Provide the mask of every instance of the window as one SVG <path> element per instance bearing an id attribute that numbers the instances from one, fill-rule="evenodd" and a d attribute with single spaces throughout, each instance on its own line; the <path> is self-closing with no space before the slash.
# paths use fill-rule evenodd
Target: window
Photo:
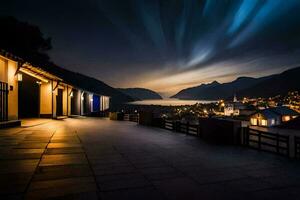
<path id="1" fill-rule="evenodd" d="M 262 119 L 261 122 L 262 127 L 263 126 L 267 126 L 267 120 Z"/>
<path id="2" fill-rule="evenodd" d="M 275 125 L 275 119 L 271 119 L 271 125 Z"/>
<path id="3" fill-rule="evenodd" d="M 282 121 L 289 121 L 290 120 L 290 116 L 283 116 Z"/>
<path id="4" fill-rule="evenodd" d="M 257 123 L 257 119 L 255 118 L 251 118 L 250 121 L 251 125 L 255 125 L 256 127 Z"/>

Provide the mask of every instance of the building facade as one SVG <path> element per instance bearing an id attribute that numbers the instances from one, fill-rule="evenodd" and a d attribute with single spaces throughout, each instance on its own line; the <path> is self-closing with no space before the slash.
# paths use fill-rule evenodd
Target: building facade
<path id="1" fill-rule="evenodd" d="M 93 112 L 99 112 L 107 110 L 109 107 L 109 97 L 95 94 L 75 87 L 67 83 L 62 79 L 54 74 L 49 72 L 38 66 L 33 66 L 32 64 L 25 62 L 21 59 L 10 54 L 1 52 L 0 57 L 0 122 L 16 120 L 26 118 L 60 118 L 72 115 L 88 115 Z M 94 99 L 98 99 L 97 104 L 94 104 Z"/>
<path id="2" fill-rule="evenodd" d="M 300 115 L 299 113 L 287 107 L 282 106 L 280 107 L 269 108 L 267 109 L 261 110 L 250 116 L 250 125 L 255 126 L 263 126 L 268 127 L 280 125 L 293 119 L 294 119 Z"/>

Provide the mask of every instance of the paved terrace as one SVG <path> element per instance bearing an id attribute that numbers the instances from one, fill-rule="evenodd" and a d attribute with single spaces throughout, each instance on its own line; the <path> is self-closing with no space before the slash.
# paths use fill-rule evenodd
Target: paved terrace
<path id="1" fill-rule="evenodd" d="M 0 130 L 0 199 L 37 199 L 44 198 L 67 199 L 101 199 L 105 200 L 116 199 L 153 199 L 157 200 L 164 199 L 252 199 L 300 199 L 300 163 L 286 158 L 241 147 L 223 146 L 208 144 L 192 136 L 177 134 L 164 130 L 139 126 L 131 122 L 122 122 L 88 118 L 86 119 L 68 119 L 61 121 L 51 121 L 31 127 Z"/>

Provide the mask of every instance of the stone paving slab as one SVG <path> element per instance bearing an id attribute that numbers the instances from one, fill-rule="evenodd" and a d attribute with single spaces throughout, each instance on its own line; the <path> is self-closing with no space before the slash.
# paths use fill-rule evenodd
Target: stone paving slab
<path id="1" fill-rule="evenodd" d="M 82 177 L 93 176 L 93 174 L 89 166 L 87 165 L 61 165 L 57 166 L 39 166 L 33 178 L 33 181 L 40 181 L 62 179 L 76 177 Z"/>
<path id="2" fill-rule="evenodd" d="M 10 160 L 0 161 L 0 174 L 18 173 L 34 172 L 38 164 L 39 160 L 40 159 L 27 159 L 25 160 Z"/>
<path id="3" fill-rule="evenodd" d="M 79 147 L 72 147 L 68 148 L 47 148 L 45 152 L 45 154 L 51 154 L 49 155 L 54 154 L 52 155 L 59 154 L 70 154 L 83 153 L 85 152 L 83 148 Z"/>
<path id="4" fill-rule="evenodd" d="M 1 195 L 8 194 L 12 194 L 25 192 L 25 190 L 30 181 L 33 174 L 34 173 L 12 173 L 8 174 L 0 174 L 0 181 L 1 179 L 0 186 L 0 193 Z"/>
<path id="5" fill-rule="evenodd" d="M 73 165 L 84 164 L 88 164 L 88 162 L 85 155 L 83 154 L 56 154 L 54 155 L 43 155 L 42 160 L 41 158 L 40 166 L 47 166 L 64 165 Z"/>
<path id="6" fill-rule="evenodd" d="M 95 182 L 93 177 L 84 177 L 80 178 L 76 178 L 60 179 L 56 180 L 38 181 L 33 181 L 30 185 L 28 192 L 25 196 L 26 199 L 36 199 L 47 198 L 62 197 L 66 195 L 74 194 L 78 194 L 88 192 L 97 191 L 97 187 L 95 186 Z"/>
<path id="7" fill-rule="evenodd" d="M 50 122 L 32 127 L 0 130 L 0 199 L 100 199 L 104 200 L 125 199 L 163 199 L 167 200 L 180 199 L 228 199 L 232 200 L 237 199 L 285 199 L 300 200 L 300 162 L 282 157 L 241 147 L 215 145 L 206 143 L 194 137 L 149 127 L 138 126 L 134 123 L 112 121 L 94 118 L 79 119 L 51 120 Z"/>
<path id="8" fill-rule="evenodd" d="M 162 194 L 158 192 L 155 188 L 151 187 L 146 187 L 144 188 L 137 188 L 133 189 L 121 190 L 106 192 L 101 192 L 100 195 L 102 200 L 115 200 L 119 199 L 138 200 L 162 200 L 166 198 L 163 198 Z"/>

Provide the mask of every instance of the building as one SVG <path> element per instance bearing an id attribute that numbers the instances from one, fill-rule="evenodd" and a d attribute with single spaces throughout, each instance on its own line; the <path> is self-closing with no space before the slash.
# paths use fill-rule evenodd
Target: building
<path id="1" fill-rule="evenodd" d="M 238 101 L 236 95 L 234 95 L 233 100 L 234 101 L 227 102 L 225 103 L 224 108 L 224 115 L 227 116 L 236 116 L 240 115 L 240 110 L 245 109 L 245 105 L 241 102 Z"/>
<path id="2" fill-rule="evenodd" d="M 287 107 L 281 106 L 282 107 L 267 108 L 269 109 L 260 110 L 254 114 L 250 116 L 250 125 L 257 126 L 264 126 L 269 127 L 279 125 L 283 123 L 295 118 L 300 115 L 299 113 Z"/>
<path id="3" fill-rule="evenodd" d="M 109 109 L 109 97 L 93 93 L 93 87 L 88 91 L 75 86 L 65 81 L 58 75 L 45 69 L 41 66 L 37 66 L 30 63 L 26 62 L 20 58 L 8 53 L 4 51 L 0 51 L 0 122 L 5 122 L 17 120 L 25 118 L 36 118 L 40 117 L 45 118 L 60 118 L 67 117 L 71 115 L 88 115 L 93 112 L 100 112 Z"/>
<path id="4" fill-rule="evenodd" d="M 0 122 L 18 120 L 19 116 L 18 115 L 18 80 L 15 72 L 17 71 L 18 67 L 18 62 L 8 58 L 9 57 L 1 56 L 0 54 Z"/>

